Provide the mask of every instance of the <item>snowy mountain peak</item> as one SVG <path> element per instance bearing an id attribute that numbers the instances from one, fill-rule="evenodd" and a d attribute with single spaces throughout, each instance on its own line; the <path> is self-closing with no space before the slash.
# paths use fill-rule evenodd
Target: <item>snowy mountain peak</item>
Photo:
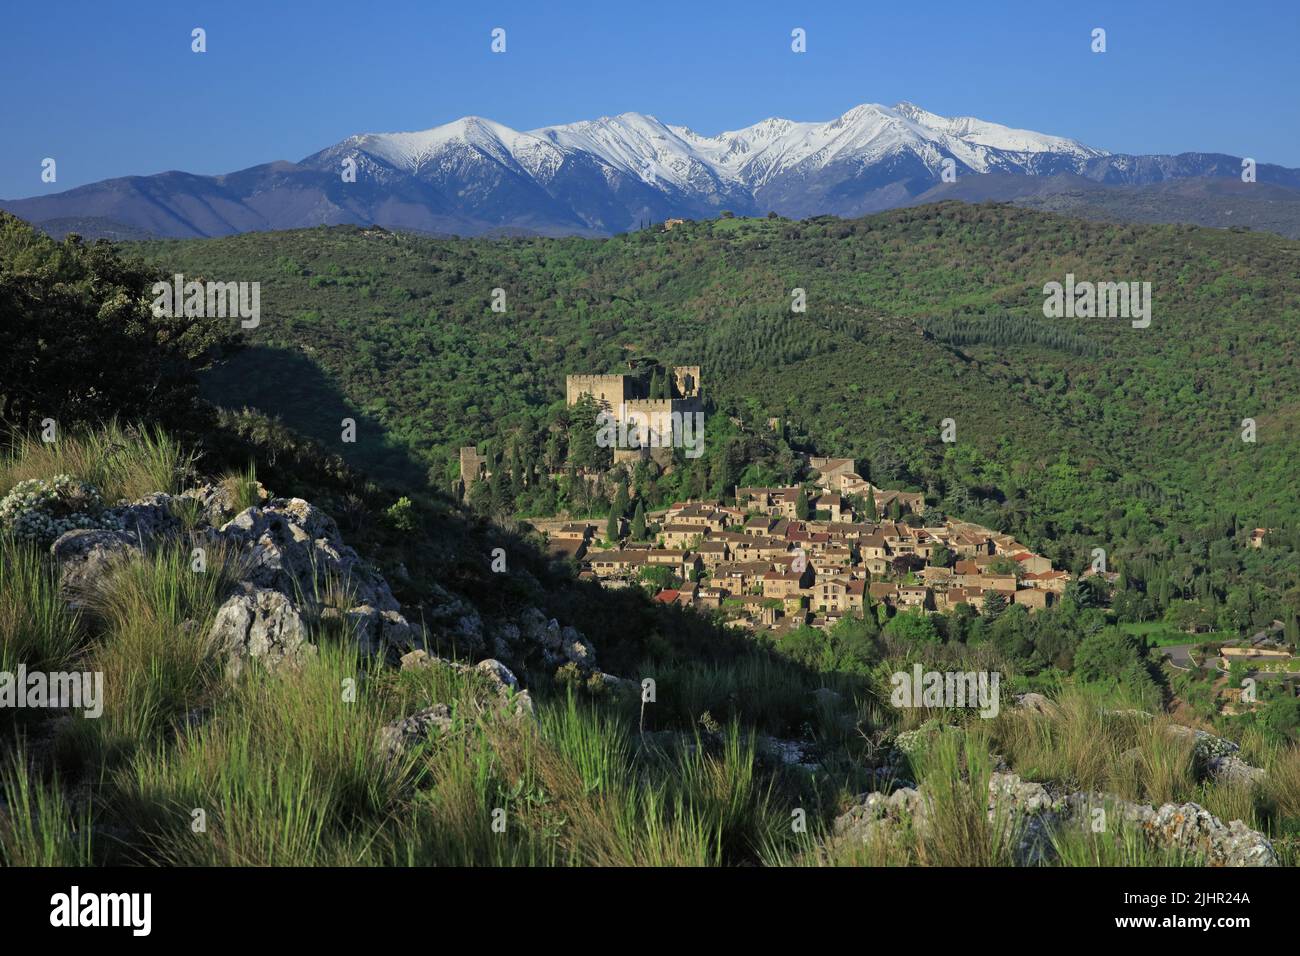
<path id="1" fill-rule="evenodd" d="M 946 118 L 905 100 L 890 107 L 872 103 L 861 104 L 826 122 L 800 122 L 774 116 L 742 129 L 706 136 L 683 126 L 669 126 L 652 115 L 630 112 L 521 132 L 482 117 L 470 116 L 421 132 L 367 134 L 344 141 L 348 147 L 369 153 L 400 169 L 418 172 L 448 149 L 469 149 L 506 166 L 517 166 L 536 176 L 552 175 L 568 155 L 586 155 L 615 172 L 686 189 L 703 180 L 757 188 L 792 170 L 814 171 L 839 162 L 871 163 L 887 156 L 910 153 L 932 166 L 940 156 L 949 156 L 978 172 L 1019 165 L 1035 154 L 1050 153 L 1081 160 L 1108 155 L 1070 139 L 1000 125 L 971 117 Z"/>

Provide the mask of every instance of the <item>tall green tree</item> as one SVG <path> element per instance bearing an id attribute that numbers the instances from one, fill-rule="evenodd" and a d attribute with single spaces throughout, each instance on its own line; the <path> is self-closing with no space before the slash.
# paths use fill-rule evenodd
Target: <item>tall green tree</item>
<path id="1" fill-rule="evenodd" d="M 801 520 L 807 520 L 810 515 L 810 504 L 806 490 L 801 488 L 796 499 L 796 504 L 795 509 L 797 518 Z"/>
<path id="2" fill-rule="evenodd" d="M 984 592 L 982 603 L 982 611 L 986 619 L 991 620 L 995 619 L 1007 609 L 1007 600 L 1002 594 L 995 590 L 989 589 Z"/>
<path id="3" fill-rule="evenodd" d="M 116 416 L 126 421 L 188 426 L 198 409 L 197 373 L 241 344 L 240 318 L 186 317 L 182 303 L 173 303 L 170 314 L 154 315 L 154 284 L 172 279 L 136 259 L 122 257 L 110 243 L 85 244 L 73 234 L 58 243 L 8 213 L 0 212 L 0 409 L 0 422 L 27 432 L 49 417 L 65 430 L 79 423 L 94 423 Z"/>

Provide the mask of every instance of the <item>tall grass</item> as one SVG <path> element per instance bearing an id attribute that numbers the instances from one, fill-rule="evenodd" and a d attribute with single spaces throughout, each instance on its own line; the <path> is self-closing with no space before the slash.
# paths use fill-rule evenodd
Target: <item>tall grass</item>
<path id="1" fill-rule="evenodd" d="M 106 501 L 135 500 L 153 492 L 177 492 L 193 471 L 194 456 L 160 429 L 124 426 L 114 420 L 97 429 L 60 436 L 57 441 L 48 443 L 31 436 L 16 436 L 7 450 L 0 454 L 0 495 L 4 495 L 20 481 L 68 474 L 97 486 Z"/>
<path id="2" fill-rule="evenodd" d="M 241 471 L 228 472 L 217 483 L 227 492 L 234 511 L 238 513 L 262 503 L 256 472 L 256 463 L 250 460 L 246 468 Z"/>
<path id="3" fill-rule="evenodd" d="M 393 848 L 385 830 L 399 806 L 399 797 L 415 773 L 414 759 L 387 759 L 376 746 L 377 733 L 384 721 L 383 694 L 348 693 L 362 671 L 354 651 L 335 647 L 325 648 L 289 679 L 250 667 L 204 722 L 183 732 L 171 747 L 161 744 L 139 755 L 113 777 L 115 813 L 141 835 L 147 858 L 180 865 L 335 865 L 390 862 Z"/>
<path id="4" fill-rule="evenodd" d="M 0 844 L 0 864 L 7 866 L 87 866 L 92 864 L 92 829 L 88 806 L 74 811 L 57 778 L 47 784 L 35 778 L 24 747 L 18 746 L 6 764 L 0 766 Z"/>
<path id="5" fill-rule="evenodd" d="M 1196 788 L 1191 742 L 1168 731 L 1171 721 L 1163 715 L 1144 716 L 1085 689 L 1074 688 L 1060 697 L 1049 715 L 1022 709 L 1005 709 L 991 722 L 992 740 L 1017 772 L 1028 779 L 1059 782 L 1081 790 L 1112 792 L 1127 799 L 1160 803 L 1192 799 Z"/>
<path id="6" fill-rule="evenodd" d="M 93 616 L 99 632 L 86 666 L 104 674 L 105 712 L 94 727 L 79 728 L 106 746 L 132 746 L 149 742 L 194 710 L 209 705 L 221 689 L 222 674 L 218 651 L 208 639 L 217 608 L 239 575 L 239 556 L 222 546 L 206 545 L 206 570 L 196 572 L 187 542 L 170 542 L 135 560 L 121 563 L 96 580 L 84 597 L 87 613 Z"/>
<path id="7" fill-rule="evenodd" d="M 917 846 L 919 862 L 926 865 L 949 866 L 1008 866 L 1014 864 L 1013 851 L 1014 822 L 1008 808 L 999 805 L 990 816 L 989 782 L 992 772 L 987 733 L 974 726 L 970 731 L 941 733 L 913 758 L 926 798 L 925 827 Z"/>
<path id="8" fill-rule="evenodd" d="M 80 615 L 67 607 L 59 595 L 58 572 L 37 547 L 0 533 L 0 670 L 12 672 L 20 662 L 33 670 L 66 670 L 86 641 Z"/>

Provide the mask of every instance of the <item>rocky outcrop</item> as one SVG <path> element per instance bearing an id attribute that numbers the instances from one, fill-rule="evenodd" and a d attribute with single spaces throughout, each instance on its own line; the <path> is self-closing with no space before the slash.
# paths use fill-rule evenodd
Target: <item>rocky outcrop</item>
<path id="1" fill-rule="evenodd" d="M 450 733 L 454 725 L 450 709 L 446 704 L 436 704 L 386 725 L 380 730 L 378 744 L 380 750 L 392 757 L 401 756 L 433 739 Z"/>
<path id="2" fill-rule="evenodd" d="M 267 506 L 246 508 L 219 529 L 219 537 L 245 551 L 248 557 L 247 579 L 259 586 L 277 590 L 296 601 L 349 608 L 366 606 L 381 611 L 400 611 L 399 605 L 383 577 L 360 558 L 355 551 L 344 543 L 333 519 L 304 499 L 273 499 Z"/>
<path id="3" fill-rule="evenodd" d="M 308 641 L 308 633 L 297 607 L 282 592 L 246 584 L 219 608 L 208 638 L 226 659 L 227 673 L 236 678 L 249 660 L 256 660 L 271 670 L 296 666 L 317 649 Z"/>
<path id="4" fill-rule="evenodd" d="M 123 530 L 79 530 L 66 533 L 52 545 L 68 601 L 89 590 L 114 561 L 130 559 L 168 540 L 190 535 L 194 546 L 219 547 L 230 556 L 225 565 L 239 580 L 218 611 L 206 638 L 223 654 L 229 674 L 238 675 L 253 661 L 274 670 L 291 668 L 316 651 L 309 638 L 317 623 L 334 624 L 364 652 L 397 666 L 430 666 L 436 663 L 474 674 L 487 685 L 494 709 L 517 716 L 533 716 L 533 701 L 514 675 L 520 668 L 575 669 L 585 686 L 620 693 L 637 691 L 638 685 L 598 670 L 595 650 L 581 633 L 532 607 L 487 623 L 472 603 L 435 584 L 419 607 L 419 625 L 408 619 L 384 577 L 343 540 L 336 523 L 326 513 L 300 498 L 273 498 L 259 485 L 256 490 L 259 504 L 237 511 L 236 495 L 227 485 L 206 484 L 175 496 L 159 493 L 114 508 Z M 487 654 L 496 655 L 473 665 L 459 662 Z M 458 660 L 434 657 L 435 649 Z"/>
<path id="5" fill-rule="evenodd" d="M 140 548 L 135 537 L 123 531 L 109 530 L 74 530 L 66 532 L 56 539 L 51 546 L 51 553 L 59 568 L 60 580 L 60 592 L 69 605 L 76 607 L 84 603 L 84 596 L 95 587 L 96 582 L 117 563 L 140 554 Z"/>
<path id="6" fill-rule="evenodd" d="M 1050 861 L 1054 855 L 1053 837 L 1070 828 L 1092 828 L 1099 818 L 1094 811 L 1104 809 L 1106 833 L 1116 829 L 1116 820 L 1140 831 L 1154 846 L 1198 856 L 1211 866 L 1239 867 L 1278 866 L 1280 862 L 1268 838 L 1237 820 L 1226 824 L 1195 803 L 1165 804 L 1157 808 L 1104 794 L 1075 791 L 1023 780 L 1012 772 L 993 772 L 988 783 L 990 824 L 1012 841 L 1011 852 L 1018 865 L 1033 865 Z M 930 800 L 924 787 L 903 787 L 890 794 L 870 792 L 833 823 L 836 840 L 870 841 L 891 836 L 905 826 L 922 839 L 929 828 Z"/>

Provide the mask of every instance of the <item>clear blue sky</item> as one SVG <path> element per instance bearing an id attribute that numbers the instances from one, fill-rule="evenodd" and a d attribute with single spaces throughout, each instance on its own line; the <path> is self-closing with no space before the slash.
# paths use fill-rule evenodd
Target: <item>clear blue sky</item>
<path id="1" fill-rule="evenodd" d="M 296 160 L 356 132 L 422 129 L 473 113 L 522 129 L 636 110 L 710 134 L 776 115 L 803 120 L 827 120 L 860 103 L 909 100 L 942 115 L 967 115 L 1070 137 L 1116 152 L 1219 151 L 1300 168 L 1300 0 L 1235 3 L 1159 0 L 961 3 L 856 1 L 807 3 L 530 0 L 516 3 L 360 0 L 348 2 L 134 0 L 79 2 L 8 0 L 0 12 L 0 197 L 17 199 L 116 176 L 179 169 L 200 173 L 227 172 L 274 159 Z M 58 160 L 58 184 L 42 185 L 39 165 L 46 155 Z M 190 30 L 207 29 L 208 53 L 190 53 Z M 1107 29 L 1108 53 L 1090 53 L 1090 31 Z M 808 53 L 790 52 L 790 30 L 807 29 Z M 490 30 L 507 29 L 507 53 L 490 53 Z"/>

